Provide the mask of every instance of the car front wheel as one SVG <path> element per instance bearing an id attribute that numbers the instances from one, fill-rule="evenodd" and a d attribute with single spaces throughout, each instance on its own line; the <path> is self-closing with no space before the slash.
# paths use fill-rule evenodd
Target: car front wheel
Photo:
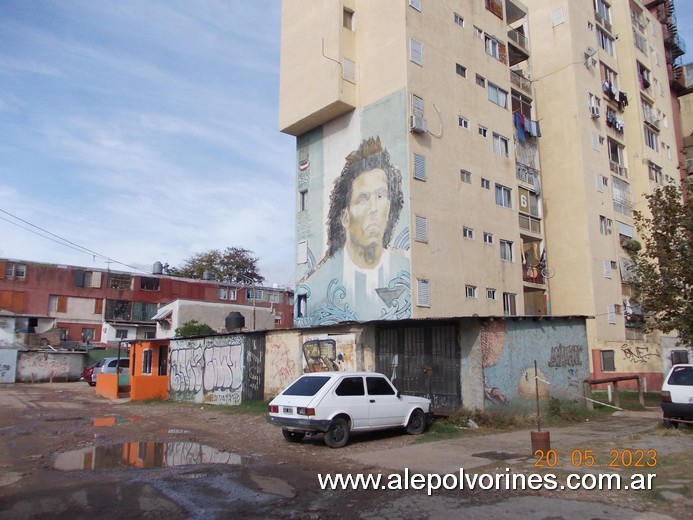
<path id="1" fill-rule="evenodd" d="M 330 426 L 329 430 L 325 433 L 324 438 L 325 444 L 331 448 L 341 448 L 347 444 L 349 437 L 349 427 L 347 421 L 342 418 L 336 418 Z"/>
<path id="2" fill-rule="evenodd" d="M 410 416 L 409 421 L 406 427 L 406 433 L 413 435 L 417 435 L 423 433 L 426 425 L 426 421 L 424 413 L 419 409 L 417 409 L 412 412 Z"/>
<path id="3" fill-rule="evenodd" d="M 301 441 L 305 436 L 305 432 L 296 432 L 283 429 L 282 431 L 284 439 L 290 442 L 297 443 Z"/>

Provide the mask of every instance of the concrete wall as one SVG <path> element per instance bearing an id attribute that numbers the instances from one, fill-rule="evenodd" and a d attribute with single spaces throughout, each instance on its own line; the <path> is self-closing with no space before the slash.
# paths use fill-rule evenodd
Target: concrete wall
<path id="1" fill-rule="evenodd" d="M 44 382 L 53 380 L 56 381 L 75 381 L 79 380 L 84 363 L 84 353 L 43 352 L 35 351 L 19 351 L 17 365 L 16 382 Z"/>
<path id="2" fill-rule="evenodd" d="M 0 349 L 0 383 L 14 383 L 17 365 L 18 351 L 13 349 Z"/>
<path id="3" fill-rule="evenodd" d="M 284 332 L 268 332 L 266 340 L 265 365 L 264 393 L 266 399 L 273 398 L 303 373 L 303 365 L 301 347 L 301 334 L 297 331 L 288 331 Z"/>
<path id="4" fill-rule="evenodd" d="M 244 336 L 235 334 L 220 336 L 172 340 L 170 344 L 169 385 L 169 397 L 173 400 L 200 403 L 233 405 L 240 404 L 242 397 L 244 370 Z"/>

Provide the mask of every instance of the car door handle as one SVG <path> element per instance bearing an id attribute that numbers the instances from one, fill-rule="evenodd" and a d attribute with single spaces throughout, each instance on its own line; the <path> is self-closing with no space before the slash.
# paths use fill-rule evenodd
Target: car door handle
<path id="1" fill-rule="evenodd" d="M 375 399 L 370 399 L 369 402 L 371 403 L 375 403 Z"/>

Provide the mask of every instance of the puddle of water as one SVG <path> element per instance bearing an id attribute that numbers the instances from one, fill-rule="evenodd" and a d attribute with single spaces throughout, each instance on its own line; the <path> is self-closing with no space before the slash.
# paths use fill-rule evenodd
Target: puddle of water
<path id="1" fill-rule="evenodd" d="M 212 447 L 193 442 L 131 442 L 91 447 L 63 453 L 56 458 L 54 465 L 56 469 L 67 471 L 83 470 L 136 469 L 162 468 L 206 464 L 226 464 L 241 465 L 242 457 L 232 453 L 220 451 Z"/>
<path id="2" fill-rule="evenodd" d="M 121 417 L 112 417 L 93 417 L 93 426 L 96 427 L 110 426 L 122 424 L 129 422 L 135 422 L 143 420 L 139 417 L 129 417 L 125 418 Z"/>

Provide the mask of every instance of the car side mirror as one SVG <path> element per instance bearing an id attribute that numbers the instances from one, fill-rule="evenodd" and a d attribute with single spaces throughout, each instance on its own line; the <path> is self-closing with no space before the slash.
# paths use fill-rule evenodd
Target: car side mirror
<path id="1" fill-rule="evenodd" d="M 401 392 L 399 391 L 397 391 L 397 396 L 400 400 L 402 396 L 401 397 Z"/>

